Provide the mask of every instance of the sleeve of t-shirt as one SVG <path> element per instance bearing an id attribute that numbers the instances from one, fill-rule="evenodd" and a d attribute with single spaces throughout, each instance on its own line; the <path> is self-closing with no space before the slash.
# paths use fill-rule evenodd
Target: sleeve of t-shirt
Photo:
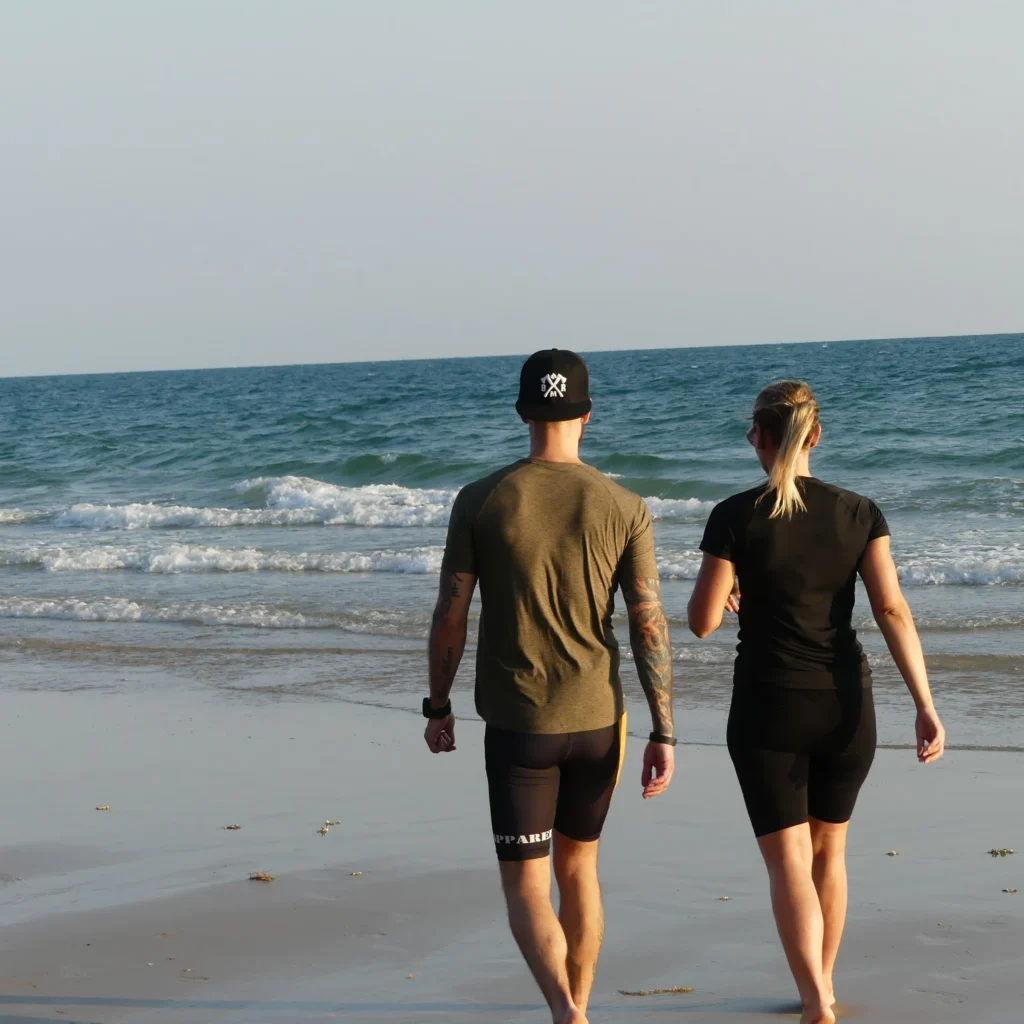
<path id="1" fill-rule="evenodd" d="M 879 508 L 874 502 L 869 500 L 867 503 L 869 514 L 869 525 L 868 540 L 869 542 L 877 538 L 891 535 L 890 529 L 884 515 Z"/>
<path id="2" fill-rule="evenodd" d="M 655 553 L 654 532 L 651 516 L 646 503 L 641 500 L 632 524 L 630 534 L 620 568 L 619 578 L 623 580 L 646 579 L 658 579 L 658 571 Z"/>
<path id="3" fill-rule="evenodd" d="M 455 499 L 450 517 L 446 545 L 442 563 L 442 571 L 452 573 L 463 573 L 477 575 L 477 561 L 474 543 L 472 518 L 469 495 L 463 489 Z"/>
<path id="4" fill-rule="evenodd" d="M 701 551 L 725 560 L 734 561 L 735 537 L 735 532 L 727 514 L 724 503 L 719 503 L 712 511 L 707 522 L 700 546 Z"/>

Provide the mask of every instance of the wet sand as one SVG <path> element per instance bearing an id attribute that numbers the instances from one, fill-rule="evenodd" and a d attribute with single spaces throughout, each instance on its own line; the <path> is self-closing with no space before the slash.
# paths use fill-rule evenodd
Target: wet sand
<path id="1" fill-rule="evenodd" d="M 456 754 L 434 758 L 423 748 L 417 716 L 341 702 L 230 702 L 153 687 L 137 693 L 4 693 L 0 756 L 3 838 L 0 857 L 0 1023 L 58 1020 L 85 1022 L 265 1022 L 370 1021 L 533 1022 L 548 1020 L 504 922 L 488 827 L 479 722 L 459 723 Z M 1024 823 L 1019 809 L 1024 754 L 953 751 L 934 769 L 917 766 L 910 751 L 880 751 L 851 835 L 851 918 L 839 970 L 839 996 L 849 1020 L 985 1023 L 1018 1019 L 1024 961 Z M 645 804 L 638 795 L 642 739 L 631 739 L 623 781 L 611 813 L 602 855 L 608 929 L 590 1020 L 750 1022 L 784 1019 L 795 1010 L 792 986 L 772 924 L 763 873 L 724 748 L 680 747 L 678 776 L 668 796 Z M 617 991 L 693 985 L 692 994 L 627 998 Z M 996 845 L 1022 851 L 996 860 L 985 852 Z M 276 875 L 269 885 L 246 880 L 256 869 Z M 315 832 L 325 819 L 341 819 L 324 837 Z"/>

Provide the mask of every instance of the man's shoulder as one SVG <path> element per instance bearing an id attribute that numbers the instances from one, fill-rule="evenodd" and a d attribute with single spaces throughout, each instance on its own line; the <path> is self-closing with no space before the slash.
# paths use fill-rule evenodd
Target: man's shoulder
<path id="1" fill-rule="evenodd" d="M 519 460 L 463 486 L 456 497 L 456 503 L 460 506 L 478 510 L 503 481 L 513 474 L 527 467 L 529 463 L 525 460 Z"/>
<path id="2" fill-rule="evenodd" d="M 581 465 L 585 471 L 584 478 L 588 486 L 598 493 L 605 495 L 610 500 L 629 521 L 639 516 L 649 512 L 646 501 L 637 493 L 625 487 L 595 467 L 585 463 Z"/>

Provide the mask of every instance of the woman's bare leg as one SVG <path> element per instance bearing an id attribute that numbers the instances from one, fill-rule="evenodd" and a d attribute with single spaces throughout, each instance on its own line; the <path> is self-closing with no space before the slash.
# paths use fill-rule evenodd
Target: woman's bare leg
<path id="1" fill-rule="evenodd" d="M 810 827 L 806 823 L 760 837 L 758 841 L 769 875 L 772 905 L 780 937 L 801 998 L 803 1009 L 801 1024 L 834 1024 L 835 1018 L 831 1008 L 831 994 L 824 978 L 822 957 L 824 937 L 824 924 L 822 910 L 813 876 L 813 851 Z"/>
<path id="2" fill-rule="evenodd" d="M 843 934 L 847 912 L 848 888 L 845 852 L 848 827 L 849 822 L 838 824 L 824 822 L 811 818 L 809 823 L 813 853 L 813 878 L 823 917 L 822 973 L 825 985 L 835 1000 L 833 979 L 834 967 Z"/>

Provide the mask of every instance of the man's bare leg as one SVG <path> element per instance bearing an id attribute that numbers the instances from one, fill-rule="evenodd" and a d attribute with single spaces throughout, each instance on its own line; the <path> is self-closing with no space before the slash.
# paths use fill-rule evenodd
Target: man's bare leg
<path id="1" fill-rule="evenodd" d="M 511 930 L 528 965 L 550 1008 L 554 1024 L 587 1024 L 585 1016 L 577 1007 L 572 995 L 566 966 L 567 950 L 566 938 L 551 902 L 551 859 L 546 856 L 518 862 L 499 862 Z"/>
<path id="2" fill-rule="evenodd" d="M 824 822 L 811 818 L 809 822 L 813 852 L 813 878 L 822 911 L 824 928 L 823 934 L 822 971 L 825 985 L 835 1001 L 833 977 L 835 963 L 842 937 L 847 913 L 848 889 L 845 853 L 848 823 L 837 824 Z"/>
<path id="3" fill-rule="evenodd" d="M 603 938 L 604 918 L 601 893 L 598 876 L 598 841 L 584 842 L 571 839 L 555 831 L 554 836 L 554 871 L 560 894 L 559 918 L 567 943 L 567 956 L 566 963 L 570 988 L 575 1005 L 585 1014 L 588 1005 L 598 958 Z"/>

